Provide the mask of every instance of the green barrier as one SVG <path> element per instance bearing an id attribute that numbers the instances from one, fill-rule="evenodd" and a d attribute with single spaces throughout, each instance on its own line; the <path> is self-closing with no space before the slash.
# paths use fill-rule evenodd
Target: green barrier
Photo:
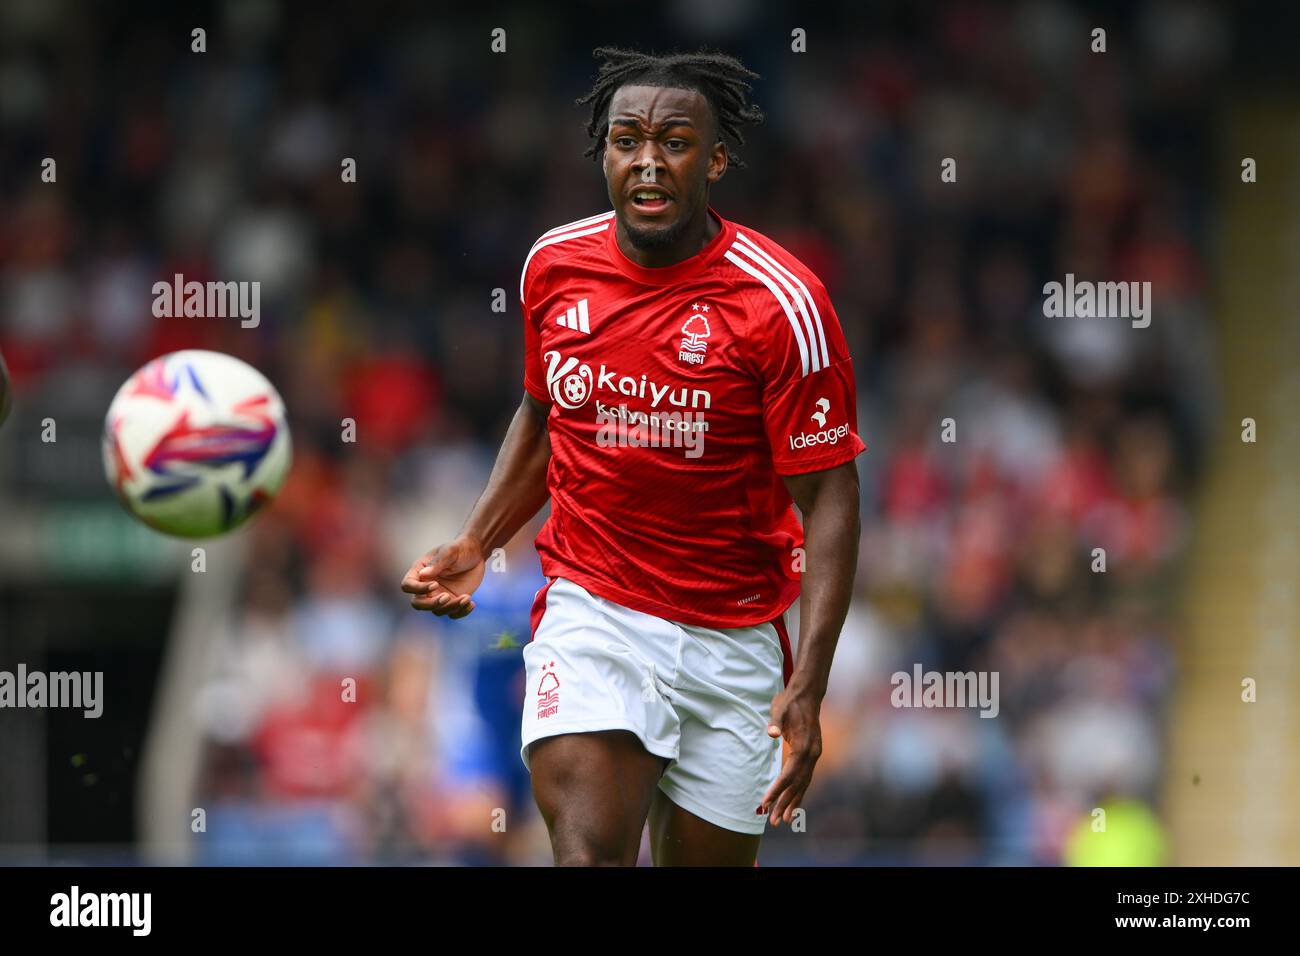
<path id="1" fill-rule="evenodd" d="M 135 521 L 114 501 L 106 503 L 66 504 L 51 506 L 42 513 L 37 538 L 40 544 L 40 557 L 44 573 L 55 579 L 62 576 L 103 580 L 167 580 L 188 567 L 188 550 L 185 545 L 155 532 Z"/>

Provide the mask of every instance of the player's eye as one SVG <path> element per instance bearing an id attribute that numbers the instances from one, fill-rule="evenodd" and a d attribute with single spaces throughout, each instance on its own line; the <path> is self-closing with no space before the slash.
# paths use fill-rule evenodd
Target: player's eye
<path id="1" fill-rule="evenodd" d="M 675 148 L 686 148 L 687 144 L 686 141 L 679 139 L 673 139 L 668 141 L 668 145 L 672 148 L 674 144 L 678 144 Z"/>
<path id="2" fill-rule="evenodd" d="M 621 136 L 614 139 L 615 144 L 624 148 L 628 148 L 634 144 L 634 139 L 629 136 Z"/>

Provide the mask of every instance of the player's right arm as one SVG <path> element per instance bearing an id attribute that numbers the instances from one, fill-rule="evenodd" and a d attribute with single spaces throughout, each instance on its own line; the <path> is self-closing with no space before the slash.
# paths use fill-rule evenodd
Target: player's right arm
<path id="1" fill-rule="evenodd" d="M 551 407 L 526 392 L 506 434 L 486 486 L 456 539 L 432 549 L 415 561 L 402 581 L 402 590 L 413 595 L 412 607 L 457 619 L 475 609 L 471 596 L 483 579 L 486 560 L 493 550 L 506 544 L 522 526 L 537 514 L 549 496 L 546 477 L 550 456 L 550 445 L 546 422 Z"/>
<path id="2" fill-rule="evenodd" d="M 526 258 L 520 280 L 520 299 L 524 320 L 524 397 L 508 430 L 486 486 L 457 538 L 419 557 L 403 579 L 403 590 L 413 595 L 413 608 L 460 619 L 475 608 L 471 596 L 483 579 L 486 560 L 493 550 L 506 544 L 523 525 L 535 516 L 548 499 L 547 474 L 551 451 L 547 423 L 552 403 L 541 363 L 539 308 L 533 307 L 545 298 L 540 283 L 548 256 L 536 254 L 547 245 L 538 242 Z"/>

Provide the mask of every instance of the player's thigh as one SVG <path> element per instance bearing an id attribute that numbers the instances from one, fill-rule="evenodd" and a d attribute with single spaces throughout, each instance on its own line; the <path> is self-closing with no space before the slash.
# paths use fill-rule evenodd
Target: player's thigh
<path id="1" fill-rule="evenodd" d="M 634 864 L 653 796 L 668 759 L 649 753 L 635 734 L 621 729 L 549 736 L 530 743 L 528 753 L 535 799 L 550 833 L 557 862 Z"/>
<path id="2" fill-rule="evenodd" d="M 677 757 L 660 780 L 659 789 L 682 813 L 663 813 L 664 822 L 673 824 L 672 832 L 686 836 L 698 834 L 713 851 L 725 852 L 732 847 L 754 847 L 765 829 L 765 816 L 755 812 L 783 765 L 781 739 L 770 737 L 771 702 L 783 685 L 783 652 L 776 629 L 768 625 L 757 627 L 723 630 L 685 626 L 681 665 L 674 688 L 674 708 L 680 716 Z M 708 839 L 715 830 L 739 835 L 739 839 L 718 834 Z M 693 817 L 710 826 L 694 825 Z"/>
<path id="3" fill-rule="evenodd" d="M 758 834 L 742 833 L 715 825 L 678 806 L 663 792 L 657 790 L 653 798 L 649 816 L 652 859 L 655 866 L 754 866 L 762 836 Z"/>

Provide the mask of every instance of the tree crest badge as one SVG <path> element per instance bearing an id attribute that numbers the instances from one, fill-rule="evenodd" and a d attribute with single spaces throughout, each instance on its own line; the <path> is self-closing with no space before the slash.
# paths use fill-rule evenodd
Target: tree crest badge
<path id="1" fill-rule="evenodd" d="M 701 306 L 695 302 L 691 307 L 692 313 L 681 328 L 683 338 L 679 346 L 679 361 L 689 364 L 698 365 L 703 363 L 707 347 L 707 340 L 711 334 L 707 314 L 710 308 L 707 304 Z"/>

